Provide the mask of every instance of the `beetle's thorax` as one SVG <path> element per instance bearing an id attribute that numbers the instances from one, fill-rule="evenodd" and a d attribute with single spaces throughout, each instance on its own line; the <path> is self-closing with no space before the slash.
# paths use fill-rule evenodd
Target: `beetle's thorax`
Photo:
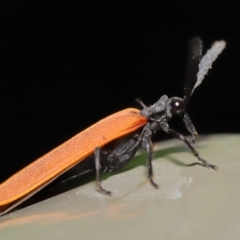
<path id="1" fill-rule="evenodd" d="M 183 102 L 183 99 L 178 97 L 167 98 L 169 97 L 165 95 L 163 95 L 157 102 L 152 105 L 148 106 L 144 108 L 140 111 L 140 114 L 147 118 L 149 121 L 160 122 L 164 119 L 169 120 L 172 116 L 173 115 L 172 108 L 172 103 L 175 101 Z"/>
<path id="2" fill-rule="evenodd" d="M 164 116 L 165 118 L 165 110 L 166 104 L 168 100 L 168 97 L 165 95 L 163 95 L 157 102 L 152 105 L 146 107 L 141 110 L 140 113 L 142 115 L 148 119 L 151 120 L 156 119 L 154 120 L 158 121 Z"/>

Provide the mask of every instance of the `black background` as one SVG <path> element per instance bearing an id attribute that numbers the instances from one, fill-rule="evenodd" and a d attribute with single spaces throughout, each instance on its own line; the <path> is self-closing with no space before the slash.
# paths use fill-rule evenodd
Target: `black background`
<path id="1" fill-rule="evenodd" d="M 209 48 L 213 41 L 223 39 L 227 41 L 227 47 L 214 64 L 208 75 L 200 87 L 195 91 L 187 110 L 200 134 L 213 133 L 240 132 L 239 121 L 240 101 L 239 97 L 240 41 L 240 24 L 238 7 L 233 5 L 229 1 L 224 3 L 210 1 L 206 4 L 193 1 L 182 1 L 178 4 L 162 1 L 157 3 L 95 3 L 89 0 L 86 4 L 54 3 L 43 4 L 30 1 L 22 3 L 15 1 L 0 4 L 0 118 L 1 125 L 0 177 L 1 181 L 35 159 L 103 117 L 127 107 L 136 107 L 134 100 L 137 96 L 147 104 L 151 104 L 158 100 L 161 95 L 176 96 L 183 96 L 183 84 L 187 59 L 187 40 L 196 35 L 202 38 L 205 48 Z M 172 127 L 186 134 L 186 131 L 178 118 L 170 122 Z M 167 138 L 162 132 L 154 140 Z"/>

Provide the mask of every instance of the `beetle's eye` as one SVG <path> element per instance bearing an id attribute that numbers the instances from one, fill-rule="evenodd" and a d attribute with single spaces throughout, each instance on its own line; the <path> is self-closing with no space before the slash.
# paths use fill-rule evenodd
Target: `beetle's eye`
<path id="1" fill-rule="evenodd" d="M 173 114 L 178 114 L 182 113 L 185 109 L 185 104 L 182 100 L 176 99 L 178 100 L 173 100 L 171 103 L 171 110 Z"/>

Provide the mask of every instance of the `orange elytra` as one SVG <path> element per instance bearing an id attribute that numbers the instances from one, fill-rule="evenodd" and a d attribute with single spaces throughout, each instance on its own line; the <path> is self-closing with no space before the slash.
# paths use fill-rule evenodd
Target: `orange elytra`
<path id="1" fill-rule="evenodd" d="M 147 119 L 139 114 L 139 109 L 129 108 L 111 115 L 103 119 L 81 132 L 62 144 L 36 160 L 12 176 L 0 185 L 0 211 L 6 208 L 24 198 L 31 195 L 31 193 L 35 193 L 50 182 L 63 173 L 86 158 L 93 153 L 96 147 L 102 147 L 113 140 L 135 131 L 145 125 L 147 121 Z"/>

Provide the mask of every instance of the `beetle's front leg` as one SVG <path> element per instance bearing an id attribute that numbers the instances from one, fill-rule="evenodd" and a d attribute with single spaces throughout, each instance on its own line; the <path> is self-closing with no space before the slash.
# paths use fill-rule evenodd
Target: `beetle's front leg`
<path id="1" fill-rule="evenodd" d="M 192 136 L 192 142 L 195 143 L 196 139 L 196 138 L 198 135 L 198 134 L 191 120 L 190 119 L 190 118 L 186 111 L 185 112 L 183 116 L 183 120 L 188 131 L 189 131 Z"/>
<path id="2" fill-rule="evenodd" d="M 192 146 L 185 137 L 181 134 L 171 129 L 169 129 L 168 132 L 169 133 L 175 136 L 176 137 L 180 140 L 184 142 L 189 148 L 197 159 L 202 162 L 203 165 L 208 168 L 213 168 L 211 169 L 217 170 L 218 168 L 218 167 L 209 163 L 200 156 L 199 154 Z"/>
<path id="3" fill-rule="evenodd" d="M 218 168 L 218 167 L 209 163 L 200 156 L 199 154 L 192 146 L 185 137 L 181 134 L 172 129 L 170 129 L 168 128 L 168 124 L 164 122 L 161 122 L 160 124 L 162 129 L 166 132 L 176 137 L 180 140 L 184 142 L 189 148 L 197 159 L 201 162 L 202 162 L 203 165 L 208 168 L 213 168 L 211 169 L 217 170 Z"/>

